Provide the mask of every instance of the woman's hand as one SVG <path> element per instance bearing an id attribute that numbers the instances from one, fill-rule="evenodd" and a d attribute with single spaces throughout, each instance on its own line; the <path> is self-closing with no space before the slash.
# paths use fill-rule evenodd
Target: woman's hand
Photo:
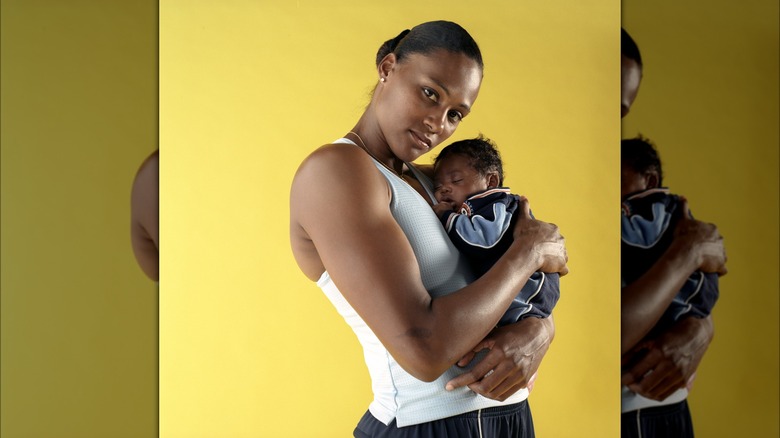
<path id="1" fill-rule="evenodd" d="M 689 317 L 681 320 L 668 330 L 655 338 L 642 341 L 633 349 L 624 356 L 624 363 L 634 363 L 622 374 L 622 384 L 642 396 L 658 401 L 663 400 L 682 387 L 689 387 L 697 368 L 713 337 L 713 328 L 711 318 L 701 318 Z"/>
<path id="2" fill-rule="evenodd" d="M 697 270 L 710 273 L 726 274 L 726 256 L 722 237 L 714 224 L 694 220 L 691 216 L 686 198 L 681 198 L 679 207 L 683 210 L 684 214 L 675 227 L 673 241 L 664 253 L 642 276 L 622 289 L 621 298 L 621 352 L 626 354 L 637 351 L 637 346 L 656 324 L 690 275 Z M 651 350 L 656 355 L 662 353 L 654 346 Z M 662 355 L 675 353 L 669 352 Z"/>
<path id="3" fill-rule="evenodd" d="M 467 355 L 458 362 L 458 366 L 466 366 L 473 358 L 475 353 L 485 349 L 489 350 L 488 354 L 469 371 L 457 377 L 446 384 L 446 389 L 450 390 L 464 386 L 487 398 L 502 401 L 524 387 L 532 387 L 538 368 L 552 341 L 554 334 L 554 325 L 551 319 L 528 318 L 515 323 L 495 329 Z"/>
<path id="4" fill-rule="evenodd" d="M 566 263 L 568 259 L 563 237 L 556 225 L 533 219 L 530 212 L 530 205 L 527 198 L 521 196 L 519 208 L 520 213 L 514 228 L 513 236 L 515 241 L 528 249 L 539 259 L 540 265 L 537 270 L 547 273 L 558 273 L 562 276 L 569 272 Z"/>
<path id="5" fill-rule="evenodd" d="M 688 207 L 688 201 L 681 197 L 680 204 L 684 214 L 675 229 L 674 244 L 693 252 L 698 270 L 707 273 L 717 273 L 722 276 L 728 273 L 725 264 L 727 259 L 723 242 L 723 238 L 714 224 L 693 220 Z"/>

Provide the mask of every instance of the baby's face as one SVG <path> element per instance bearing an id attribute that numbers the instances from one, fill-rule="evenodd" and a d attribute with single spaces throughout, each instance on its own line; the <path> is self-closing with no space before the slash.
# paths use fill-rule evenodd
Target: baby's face
<path id="1" fill-rule="evenodd" d="M 454 154 L 447 157 L 437 165 L 434 175 L 434 179 L 435 197 L 438 202 L 449 204 L 453 210 L 459 208 L 466 199 L 474 193 L 488 189 L 488 178 L 479 174 L 479 172 L 471 166 L 469 158 L 459 154 Z"/>
<path id="2" fill-rule="evenodd" d="M 644 175 L 625 165 L 622 165 L 621 172 L 621 199 L 625 199 L 629 195 L 641 191 L 647 190 L 649 188 L 648 180 Z"/>

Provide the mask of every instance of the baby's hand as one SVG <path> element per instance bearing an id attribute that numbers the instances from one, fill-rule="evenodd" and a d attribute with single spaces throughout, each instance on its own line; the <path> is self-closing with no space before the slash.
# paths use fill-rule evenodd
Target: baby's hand
<path id="1" fill-rule="evenodd" d="M 437 216 L 440 216 L 446 212 L 452 212 L 456 209 L 454 203 L 444 201 L 439 203 L 432 206 Z"/>

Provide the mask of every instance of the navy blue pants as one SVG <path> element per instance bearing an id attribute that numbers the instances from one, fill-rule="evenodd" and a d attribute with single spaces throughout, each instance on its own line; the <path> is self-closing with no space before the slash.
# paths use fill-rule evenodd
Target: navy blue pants
<path id="1" fill-rule="evenodd" d="M 694 438 L 693 427 L 687 400 L 682 401 L 671 405 L 641 409 L 624 413 L 621 417 L 621 438 Z"/>
<path id="2" fill-rule="evenodd" d="M 531 438 L 535 437 L 530 409 L 527 400 L 516 404 L 484 409 L 466 413 L 426 423 L 398 428 L 395 419 L 387 426 L 376 419 L 367 411 L 359 422 L 354 432 L 354 437 L 359 438 Z"/>

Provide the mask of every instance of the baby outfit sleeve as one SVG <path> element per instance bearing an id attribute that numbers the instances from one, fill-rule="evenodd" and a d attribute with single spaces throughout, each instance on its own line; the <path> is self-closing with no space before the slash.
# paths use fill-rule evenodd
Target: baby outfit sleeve
<path id="1" fill-rule="evenodd" d="M 454 244 L 463 253 L 469 257 L 488 257 L 497 260 L 503 254 L 503 250 L 497 246 L 511 226 L 515 208 L 512 208 L 511 200 L 507 199 L 500 202 L 491 202 L 492 198 L 481 198 L 466 201 L 458 212 L 451 212 L 440 217 L 447 233 Z M 496 250 L 501 252 L 495 254 Z"/>
<path id="2" fill-rule="evenodd" d="M 560 290 L 559 273 L 546 274 L 541 272 L 534 272 L 515 298 L 507 311 L 502 317 L 499 322 L 499 326 L 511 324 L 523 319 L 531 317 L 546 318 L 550 315 L 560 296 Z"/>
<path id="3" fill-rule="evenodd" d="M 679 201 L 677 196 L 669 194 L 668 190 L 662 191 L 656 190 L 648 195 L 640 194 L 637 198 L 623 202 L 623 213 L 621 221 L 622 247 L 621 255 L 622 261 L 622 275 L 628 283 L 632 282 L 647 270 L 670 244 L 673 237 L 673 230 L 682 213 L 677 208 Z M 686 281 L 656 325 L 657 329 L 662 329 L 687 316 L 703 318 L 710 314 L 719 296 L 718 275 L 714 273 L 704 273 L 696 270 Z"/>
<path id="4" fill-rule="evenodd" d="M 478 275 L 484 274 L 505 252 L 513 240 L 511 229 L 514 223 L 513 219 L 519 204 L 517 195 L 505 193 L 470 199 L 466 202 L 458 213 L 454 212 L 441 215 L 441 219 L 449 236 L 457 248 L 471 260 Z M 523 287 L 499 322 L 499 326 L 510 324 L 529 317 L 545 318 L 550 315 L 560 296 L 559 273 L 547 274 L 535 271 Z"/>

